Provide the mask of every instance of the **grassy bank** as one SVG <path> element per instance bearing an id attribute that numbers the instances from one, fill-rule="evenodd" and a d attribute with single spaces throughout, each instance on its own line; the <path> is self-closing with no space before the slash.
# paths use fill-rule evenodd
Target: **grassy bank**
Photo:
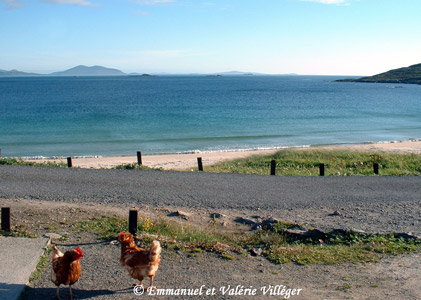
<path id="1" fill-rule="evenodd" d="M 276 161 L 276 175 L 295 176 L 315 176 L 319 175 L 319 163 L 325 163 L 325 176 L 344 176 L 367 175 L 374 175 L 373 168 L 374 163 L 379 163 L 379 175 L 410 176 L 416 176 L 421 175 L 421 155 L 411 154 L 398 154 L 382 152 L 371 153 L 367 152 L 334 150 L 282 150 L 272 155 L 262 156 L 254 156 L 247 158 L 224 162 L 209 166 L 204 167 L 204 172 L 233 173 L 260 174 L 270 174 L 271 159 Z"/>
<path id="2" fill-rule="evenodd" d="M 67 165 L 66 163 L 46 162 L 33 162 L 25 161 L 21 159 L 11 158 L 0 158 L 0 165 L 14 165 L 33 166 L 53 167 L 67 167 Z"/>
<path id="3" fill-rule="evenodd" d="M 292 224 L 279 223 L 270 230 L 262 229 L 252 232 L 239 232 L 221 233 L 216 230 L 216 226 L 205 229 L 199 229 L 189 225 L 183 225 L 165 220 L 153 220 L 146 218 L 139 218 L 138 231 L 143 243 L 148 243 L 155 239 L 159 239 L 162 245 L 168 249 L 183 250 L 195 255 L 203 251 L 218 253 L 222 259 L 234 259 L 251 251 L 256 251 L 274 263 L 284 263 L 293 262 L 301 265 L 312 264 L 335 264 L 349 262 L 357 263 L 364 262 L 376 262 L 385 255 L 393 255 L 421 251 L 421 239 L 407 239 L 391 234 L 368 234 L 352 232 L 343 232 L 333 231 L 326 234 L 324 240 L 313 237 L 298 238 L 288 233 L 287 229 L 291 228 Z M 95 219 L 78 223 L 74 230 L 81 231 L 88 231 L 98 234 L 102 239 L 116 238 L 119 232 L 127 230 L 127 220 L 113 217 L 100 217 Z"/>

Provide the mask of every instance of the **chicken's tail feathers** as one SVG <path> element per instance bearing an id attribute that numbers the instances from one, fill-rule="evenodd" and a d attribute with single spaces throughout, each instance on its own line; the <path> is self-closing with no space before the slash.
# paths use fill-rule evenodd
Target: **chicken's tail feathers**
<path id="1" fill-rule="evenodd" d="M 52 245 L 53 252 L 52 253 L 52 258 L 54 259 L 60 257 L 64 256 L 63 255 L 63 253 L 54 245 Z"/>
<path id="2" fill-rule="evenodd" d="M 154 240 L 150 249 L 150 258 L 152 261 L 157 259 L 160 257 L 161 249 L 162 251 L 161 247 L 160 242 L 156 240 Z"/>

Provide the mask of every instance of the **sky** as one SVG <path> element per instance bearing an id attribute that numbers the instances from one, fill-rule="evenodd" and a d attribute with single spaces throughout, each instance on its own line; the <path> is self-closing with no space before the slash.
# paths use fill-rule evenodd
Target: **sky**
<path id="1" fill-rule="evenodd" d="M 68 69 L 78 65 L 98 65 L 119 69 L 125 72 L 152 73 L 211 73 L 229 71 L 255 72 L 273 74 L 356 75 L 372 75 L 392 69 L 421 63 L 421 0 L 416 0 L 0 0 L 0 69 L 7 70 L 15 69 L 44 74 Z"/>

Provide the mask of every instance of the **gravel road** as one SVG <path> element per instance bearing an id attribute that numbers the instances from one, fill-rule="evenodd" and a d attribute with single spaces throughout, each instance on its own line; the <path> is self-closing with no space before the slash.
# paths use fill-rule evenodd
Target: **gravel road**
<path id="1" fill-rule="evenodd" d="M 317 207 L 329 205 L 333 203 L 358 205 L 366 202 L 375 203 L 410 201 L 419 202 L 421 198 L 421 177 L 290 177 L 183 172 L 111 170 L 94 170 L 13 166 L 0 166 L 0 197 L 7 197 L 11 196 L 37 198 L 48 200 L 80 201 L 116 203 L 139 201 L 151 205 L 166 205 L 191 207 L 268 209 L 299 207 Z"/>
<path id="2" fill-rule="evenodd" d="M 181 207 L 193 210 L 201 208 L 217 210 L 228 209 L 246 210 L 250 212 L 262 211 L 271 212 L 279 217 L 298 222 L 304 222 L 321 227 L 344 227 L 372 231 L 396 231 L 413 232 L 421 236 L 421 214 L 420 210 L 421 200 L 421 177 L 392 177 L 388 176 L 352 177 L 293 177 L 186 172 L 124 170 L 95 170 L 17 166 L 0 166 L 0 197 L 5 199 L 18 198 L 79 203 L 89 202 L 118 205 L 146 205 L 164 207 Z M 340 211 L 339 219 L 327 216 L 336 210 Z"/>

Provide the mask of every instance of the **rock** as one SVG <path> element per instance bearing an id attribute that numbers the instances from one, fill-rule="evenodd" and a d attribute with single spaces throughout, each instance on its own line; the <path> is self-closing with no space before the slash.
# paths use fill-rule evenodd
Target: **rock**
<path id="1" fill-rule="evenodd" d="M 214 245 L 213 249 L 214 248 L 217 251 L 221 252 L 221 253 L 229 251 L 232 248 L 229 245 L 218 242 Z"/>
<path id="2" fill-rule="evenodd" d="M 298 236 L 304 236 L 307 232 L 306 230 L 292 229 L 287 229 L 284 231 L 288 234 Z"/>
<path id="3" fill-rule="evenodd" d="M 218 213 L 211 213 L 210 216 L 211 219 L 215 219 L 213 218 L 218 219 L 224 217 L 226 217 L 226 215 Z"/>
<path id="4" fill-rule="evenodd" d="M 272 217 L 271 217 L 267 219 L 262 221 L 259 225 L 260 226 L 254 226 L 256 227 L 255 229 L 263 228 L 267 230 L 273 230 L 273 225 L 279 222 L 279 220 Z"/>
<path id="5" fill-rule="evenodd" d="M 261 255 L 263 250 L 260 248 L 252 248 L 250 251 L 251 255 L 255 256 L 259 256 Z"/>
<path id="6" fill-rule="evenodd" d="M 56 239 L 60 239 L 62 236 L 56 233 L 45 233 L 44 236 L 51 239 L 51 240 Z"/>
<path id="7" fill-rule="evenodd" d="M 307 238 L 314 240 L 325 240 L 326 238 L 326 233 L 317 229 L 309 230 L 307 231 L 290 229 L 286 229 L 285 232 L 289 235 L 296 238 L 301 239 L 309 239 Z"/>
<path id="8" fill-rule="evenodd" d="M 407 240 L 412 239 L 416 239 L 420 238 L 414 235 L 410 232 L 411 233 L 395 233 L 393 234 L 395 238 L 402 238 Z"/>
<path id="9" fill-rule="evenodd" d="M 280 219 L 274 218 L 275 217 L 271 217 L 268 219 L 266 220 L 271 223 L 275 223 L 280 222 Z"/>
<path id="10" fill-rule="evenodd" d="M 351 228 L 350 231 L 361 234 L 365 234 L 366 232 L 362 230 L 353 228 Z"/>
<path id="11" fill-rule="evenodd" d="M 108 244 L 113 245 L 117 245 L 120 243 L 116 240 L 112 241 Z"/>
<path id="12" fill-rule="evenodd" d="M 234 221 L 235 222 L 247 225 L 257 225 L 257 223 L 253 220 L 241 217 L 237 217 Z"/>
<path id="13" fill-rule="evenodd" d="M 172 217 L 176 216 L 181 217 L 186 219 L 190 217 L 192 215 L 189 213 L 178 210 L 175 212 L 173 212 L 167 215 L 167 216 Z"/>
<path id="14" fill-rule="evenodd" d="M 342 214 L 337 210 L 335 211 L 331 214 L 328 215 L 330 216 L 342 216 Z"/>

